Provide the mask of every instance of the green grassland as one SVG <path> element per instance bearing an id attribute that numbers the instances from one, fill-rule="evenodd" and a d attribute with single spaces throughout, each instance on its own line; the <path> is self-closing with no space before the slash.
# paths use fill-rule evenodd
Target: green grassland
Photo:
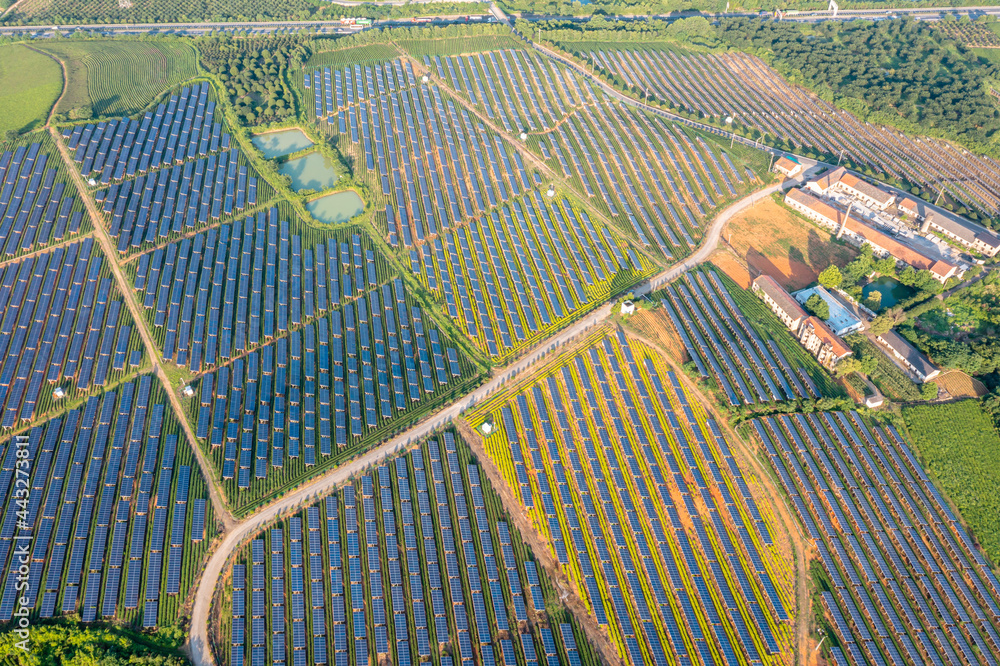
<path id="1" fill-rule="evenodd" d="M 183 42 L 100 40 L 76 41 L 65 40 L 46 43 L 42 48 L 61 60 L 66 66 L 69 80 L 66 92 L 57 109 L 58 113 L 69 113 L 74 109 L 89 107 L 95 116 L 128 115 L 141 111 L 165 90 L 197 75 L 197 58 L 195 50 L 191 45 Z"/>
<path id="2" fill-rule="evenodd" d="M 55 60 L 24 45 L 16 44 L 0 47 L 0 90 L 4 91 L 0 99 L 0 135 L 9 130 L 20 132 L 30 131 L 45 124 L 50 110 L 62 91 L 62 76 L 59 65 Z"/>
<path id="3" fill-rule="evenodd" d="M 902 413 L 919 458 L 934 480 L 950 499 L 993 562 L 1000 561 L 1000 495 L 997 491 L 1000 486 L 1000 439 L 992 422 L 974 399 L 953 403 L 904 407 Z"/>

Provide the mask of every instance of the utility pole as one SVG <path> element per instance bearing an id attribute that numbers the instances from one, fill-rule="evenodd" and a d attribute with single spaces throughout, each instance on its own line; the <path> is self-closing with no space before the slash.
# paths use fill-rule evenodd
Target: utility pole
<path id="1" fill-rule="evenodd" d="M 846 148 L 842 148 L 838 159 L 838 166 L 840 166 Z"/>

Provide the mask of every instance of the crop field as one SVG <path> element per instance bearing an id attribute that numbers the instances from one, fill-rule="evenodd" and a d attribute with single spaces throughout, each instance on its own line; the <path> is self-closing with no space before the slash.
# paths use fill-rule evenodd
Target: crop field
<path id="1" fill-rule="evenodd" d="M 244 547 L 226 575 L 223 598 L 217 610 L 217 662 L 234 666 L 269 663 L 350 665 L 375 663 L 452 665 L 517 666 L 594 665 L 598 662 L 578 625 L 560 603 L 543 570 L 508 523 L 502 505 L 464 445 L 447 431 L 440 440 L 431 440 L 358 478 L 348 485 L 258 535 Z"/>
<path id="2" fill-rule="evenodd" d="M 936 483 L 954 504 L 973 535 L 994 562 L 1000 561 L 1000 530 L 997 519 L 1000 514 L 1000 500 L 995 489 L 1000 486 L 1000 441 L 991 419 L 976 400 L 964 400 L 955 403 L 911 406 L 904 407 L 902 411 L 908 433 L 918 456 Z"/>
<path id="3" fill-rule="evenodd" d="M 207 488 L 160 387 L 152 375 L 143 375 L 52 419 L 0 445 L 3 461 L 0 470 L 0 489 L 13 498 L 23 478 L 17 463 L 25 450 L 30 460 L 30 520 L 24 525 L 17 518 L 17 501 L 7 504 L 0 533 L 0 622 L 9 622 L 20 594 L 33 617 L 50 618 L 76 612 L 85 623 L 100 620 L 121 622 L 139 629 L 173 625 L 179 616 L 216 528 Z M 19 586 L 18 567 L 24 565 L 15 546 L 28 545 L 30 555 L 27 591 Z"/>
<path id="4" fill-rule="evenodd" d="M 1000 650 L 1000 586 L 987 561 L 926 474 L 909 447 L 891 425 L 867 424 L 854 411 L 764 418 L 753 421 L 753 427 L 809 535 L 816 543 L 830 587 L 822 592 L 823 606 L 836 632 L 832 655 L 836 663 L 921 663 L 992 664 Z"/>
<path id="5" fill-rule="evenodd" d="M 4 91 L 2 106 L 0 106 L 0 135 L 9 130 L 24 132 L 32 130 L 45 124 L 49 113 L 59 96 L 63 85 L 62 75 L 58 64 L 50 58 L 21 44 L 11 44 L 0 47 L 0 90 Z"/>
<path id="6" fill-rule="evenodd" d="M 67 240 L 91 230 L 91 223 L 76 189 L 58 153 L 47 135 L 40 135 L 37 140 L 16 142 L 0 153 L 0 258 L 6 260 Z"/>
<path id="7" fill-rule="evenodd" d="M 653 349 L 629 340 L 619 328 L 616 335 L 595 334 L 580 348 L 565 352 L 524 383 L 480 406 L 468 419 L 482 432 L 484 422 L 493 428 L 485 437 L 485 448 L 597 620 L 629 663 L 784 663 L 791 651 L 792 564 L 774 533 L 774 521 L 757 480 L 740 469 L 717 423 L 710 419 Z"/>
<path id="8" fill-rule="evenodd" d="M 828 154 L 845 156 L 856 164 L 869 165 L 875 172 L 892 175 L 935 192 L 943 183 L 946 194 L 992 218 L 1000 211 L 1000 164 L 991 158 L 972 155 L 947 142 L 924 137 L 912 138 L 897 130 L 863 123 L 848 112 L 838 110 L 817 97 L 789 84 L 776 72 L 755 56 L 736 53 L 712 54 L 654 49 L 621 49 L 620 45 L 607 44 L 604 48 L 579 55 L 636 89 L 684 109 L 718 119 L 733 115 L 739 123 L 800 146 L 814 147 Z"/>
<path id="9" fill-rule="evenodd" d="M 200 396 L 189 401 L 189 414 L 221 478 L 231 505 L 242 512 L 307 476 L 349 457 L 435 406 L 466 391 L 479 370 L 409 295 L 401 278 L 391 278 L 358 233 L 317 245 L 315 256 L 308 250 L 300 257 L 298 237 L 292 239 L 291 281 L 288 277 L 288 227 L 283 228 L 278 269 L 267 263 L 268 284 L 261 285 L 262 265 L 252 277 L 229 272 L 221 318 L 217 301 L 222 292 L 221 281 L 199 291 L 200 302 L 212 297 L 203 357 L 229 361 L 213 372 L 202 375 L 194 385 Z M 187 323 L 176 338 L 169 332 L 173 314 L 167 320 L 165 354 L 185 354 Z M 191 338 L 193 359 L 205 327 L 196 320 Z M 193 291 L 183 305 L 175 298 L 169 312 L 190 313 Z M 249 257 L 253 227 L 244 233 L 244 258 Z M 230 267 L 236 262 L 238 243 L 230 253 Z M 215 275 L 219 277 L 224 258 L 215 261 Z M 175 276 L 171 294 L 185 278 Z M 267 234 L 259 227 L 255 235 L 259 241 Z M 213 269 L 205 261 L 202 279 Z M 195 283 L 189 272 L 186 283 Z"/>
<path id="10" fill-rule="evenodd" d="M 897 402 L 912 402 L 920 399 L 920 390 L 907 373 L 894 363 L 875 343 L 863 336 L 851 336 L 848 341 L 856 355 L 866 358 L 877 358 L 877 365 L 875 369 L 869 376 L 872 381 L 886 397 Z"/>
<path id="11" fill-rule="evenodd" d="M 662 292 L 660 302 L 681 339 L 687 354 L 702 378 L 712 377 L 717 383 L 730 406 L 762 404 L 801 399 L 817 399 L 825 395 L 836 394 L 832 383 L 822 369 L 804 350 L 796 349 L 787 331 L 774 328 L 759 330 L 760 325 L 753 322 L 757 313 L 745 313 L 746 305 L 737 302 L 733 294 L 742 296 L 748 293 L 712 270 L 688 272 Z"/>
<path id="12" fill-rule="evenodd" d="M 139 333 L 114 283 L 109 266 L 91 237 L 0 265 L 0 378 L 0 404 L 3 408 L 1 426 L 4 430 L 22 426 L 54 409 L 59 399 L 56 389 L 64 392 L 67 399 L 111 386 L 146 363 Z"/>
<path id="13" fill-rule="evenodd" d="M 501 362 L 614 293 L 621 293 L 656 269 L 654 263 L 606 225 L 567 198 L 546 201 L 537 189 L 541 177 L 524 164 L 520 150 L 491 131 L 434 84 L 418 85 L 411 62 L 398 60 L 374 65 L 317 69 L 304 75 L 304 84 L 313 96 L 312 112 L 331 133 L 337 128 L 338 148 L 366 170 L 360 174 L 387 203 L 378 205 L 376 223 L 383 221 L 389 243 L 409 252 L 410 268 L 453 319 L 489 356 Z"/>
<path id="14" fill-rule="evenodd" d="M 182 42 L 169 42 L 97 40 L 75 41 L 63 40 L 58 42 L 48 41 L 40 48 L 60 59 L 67 68 L 70 81 L 57 111 L 65 114 L 75 108 L 89 106 L 97 116 L 129 115 L 142 111 L 164 91 L 197 75 L 197 57 L 193 46 Z"/>
<path id="15" fill-rule="evenodd" d="M 262 180 L 259 186 L 256 172 L 242 153 L 234 147 L 219 118 L 207 82 L 191 87 L 186 87 L 138 119 L 121 119 L 67 128 L 64 137 L 82 174 L 94 184 L 111 185 L 95 194 L 108 222 L 108 230 L 123 258 L 153 245 L 251 209 L 273 198 L 273 189 Z"/>
<path id="16" fill-rule="evenodd" d="M 941 21 L 933 23 L 935 27 L 968 48 L 974 48 L 995 49 L 1000 48 L 1000 38 L 995 25 L 983 25 L 970 23 L 964 24 L 957 21 Z"/>

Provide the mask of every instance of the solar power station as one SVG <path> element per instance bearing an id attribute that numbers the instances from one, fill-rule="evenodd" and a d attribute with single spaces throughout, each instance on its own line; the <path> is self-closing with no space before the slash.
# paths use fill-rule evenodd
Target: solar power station
<path id="1" fill-rule="evenodd" d="M 549 548 L 591 606 L 597 623 L 606 629 L 630 663 L 781 663 L 791 640 L 792 580 L 772 541 L 773 520 L 762 512 L 718 425 L 703 414 L 671 370 L 663 370 L 657 352 L 627 339 L 620 329 L 616 337 L 599 338 L 583 351 L 552 364 L 544 380 L 523 389 L 487 415 L 495 425 L 485 444 L 521 505 L 548 536 Z"/>
<path id="2" fill-rule="evenodd" d="M 649 95 L 670 102 L 680 108 L 717 118 L 735 117 L 738 122 L 764 133 L 792 141 L 797 153 L 808 147 L 816 147 L 830 155 L 839 155 L 880 172 L 936 191 L 943 188 L 952 196 L 990 217 L 1000 213 L 1000 176 L 994 159 L 974 154 L 946 141 L 910 136 L 898 130 L 876 123 L 868 123 L 789 83 L 757 56 L 738 52 L 715 54 L 650 49 L 636 50 L 623 49 L 614 51 L 589 51 L 577 55 Z"/>
<path id="3" fill-rule="evenodd" d="M 818 552 L 832 589 L 821 594 L 825 612 L 830 613 L 841 647 L 834 652 L 842 663 L 989 663 L 1000 648 L 1000 585 L 990 566 L 893 425 L 869 427 L 856 411 L 761 418 L 752 425 Z"/>
<path id="4" fill-rule="evenodd" d="M 131 317 L 123 303 L 101 253 L 94 240 L 90 237 L 24 258 L 0 266 L 0 399 L 3 408 L 2 427 L 8 429 L 21 426 L 53 408 L 53 394 L 56 389 L 74 393 L 84 393 L 101 389 L 142 365 L 144 354 L 137 334 L 133 337 Z"/>
<path id="5" fill-rule="evenodd" d="M 0 256 L 5 260 L 37 249 L 51 243 L 57 243 L 91 228 L 74 187 L 65 174 L 59 158 L 46 143 L 33 142 L 27 145 L 20 145 L 12 150 L 5 150 L 0 157 Z"/>
<path id="6" fill-rule="evenodd" d="M 660 302 L 702 377 L 712 377 L 719 383 L 731 405 L 759 404 L 789 400 L 821 398 L 820 392 L 805 368 L 792 363 L 772 339 L 764 340 L 739 308 L 717 273 L 712 270 L 684 273 L 681 280 L 665 287 L 666 296 Z"/>
<path id="7" fill-rule="evenodd" d="M 192 544 L 193 535 L 186 520 L 188 495 L 208 493 L 198 470 L 192 469 L 193 453 L 178 436 L 179 429 L 153 376 L 145 374 L 134 381 L 123 383 L 100 396 L 90 397 L 80 406 L 27 431 L 29 459 L 33 461 L 30 478 L 31 513 L 28 521 L 17 520 L 17 504 L 9 505 L 0 528 L 0 561 L 6 562 L 14 549 L 27 544 L 30 555 L 27 592 L 19 588 L 19 557 L 12 557 L 15 564 L 0 575 L 0 622 L 10 622 L 21 595 L 27 595 L 27 607 L 41 619 L 77 612 L 83 622 L 122 620 L 146 628 L 173 624 L 193 579 L 194 569 L 205 549 Z M 3 446 L 0 489 L 9 493 L 17 482 L 16 471 L 19 448 L 11 438 Z M 201 498 L 201 521 L 211 520 L 210 510 Z"/>
<path id="8" fill-rule="evenodd" d="M 359 666 L 384 660 L 405 666 L 439 658 L 442 664 L 529 666 L 581 663 L 581 633 L 550 595 L 555 593 L 500 515 L 498 500 L 450 432 L 433 440 L 361 476 L 358 480 L 262 533 L 245 547 L 232 567 L 231 583 L 226 592 L 231 601 L 231 615 L 222 624 L 228 631 L 229 664 L 320 664 Z M 586 662 L 594 663 L 588 648 Z"/>

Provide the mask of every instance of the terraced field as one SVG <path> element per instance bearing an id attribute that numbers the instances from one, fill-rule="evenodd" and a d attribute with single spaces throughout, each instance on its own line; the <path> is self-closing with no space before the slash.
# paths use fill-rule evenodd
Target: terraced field
<path id="1" fill-rule="evenodd" d="M 47 41 L 41 48 L 61 60 L 67 67 L 70 80 L 57 112 L 66 113 L 78 107 L 92 107 L 95 116 L 129 115 L 141 111 L 165 90 L 197 75 L 197 54 L 191 45 L 181 42 L 158 42 L 99 40 L 73 41 Z"/>
<path id="2" fill-rule="evenodd" d="M 908 444 L 891 425 L 867 422 L 854 411 L 764 418 L 752 422 L 752 431 L 763 446 L 809 535 L 817 545 L 830 588 L 822 591 L 823 610 L 832 618 L 837 640 L 831 650 L 837 663 L 926 663 L 981 664 L 995 663 L 1000 644 L 1000 586 L 988 562 L 918 462 Z"/>
<path id="3" fill-rule="evenodd" d="M 754 477 L 742 471 L 717 423 L 707 416 L 654 350 L 631 340 L 620 330 L 611 336 L 599 331 L 578 349 L 567 351 L 541 369 L 537 376 L 490 400 L 467 418 L 481 431 L 490 424 L 483 445 L 597 620 L 630 663 L 783 663 L 791 649 L 791 562 L 776 537 L 774 522 Z"/>
<path id="4" fill-rule="evenodd" d="M 878 173 L 888 174 L 936 193 L 942 188 L 952 199 L 991 217 L 1000 212 L 1000 164 L 991 158 L 969 154 L 948 142 L 922 137 L 912 137 L 891 128 L 870 125 L 787 82 L 776 72 L 755 56 L 739 53 L 709 54 L 657 47 L 627 48 L 611 44 L 579 55 L 605 72 L 618 78 L 628 85 L 680 108 L 717 118 L 735 117 L 738 122 L 769 136 L 791 141 L 795 146 L 816 148 L 828 154 L 846 157 L 856 164 L 869 166 Z"/>
<path id="5" fill-rule="evenodd" d="M 568 663 L 590 665 L 598 663 L 578 625 L 561 605 L 543 570 L 535 563 L 516 531 L 510 528 L 499 500 L 464 446 L 448 431 L 439 439 L 426 442 L 258 534 L 240 552 L 227 572 L 223 597 L 218 609 L 216 652 L 220 663 L 236 665 L 272 663 L 311 664 L 429 663 L 441 666 L 503 663 L 507 666 Z"/>
<path id="6" fill-rule="evenodd" d="M 0 468 L 0 489 L 8 497 L 27 482 L 27 519 L 18 516 L 16 502 L 7 507 L 0 530 L 0 622 L 10 621 L 16 609 L 25 608 L 33 617 L 46 618 L 77 612 L 82 621 L 119 621 L 137 628 L 169 627 L 177 621 L 216 527 L 206 485 L 158 383 L 151 375 L 142 375 L 29 430 L 0 444 L 4 459 Z M 28 588 L 19 587 L 24 563 L 20 549 L 28 547 Z M 25 458 L 32 462 L 27 474 L 17 462 Z"/>

